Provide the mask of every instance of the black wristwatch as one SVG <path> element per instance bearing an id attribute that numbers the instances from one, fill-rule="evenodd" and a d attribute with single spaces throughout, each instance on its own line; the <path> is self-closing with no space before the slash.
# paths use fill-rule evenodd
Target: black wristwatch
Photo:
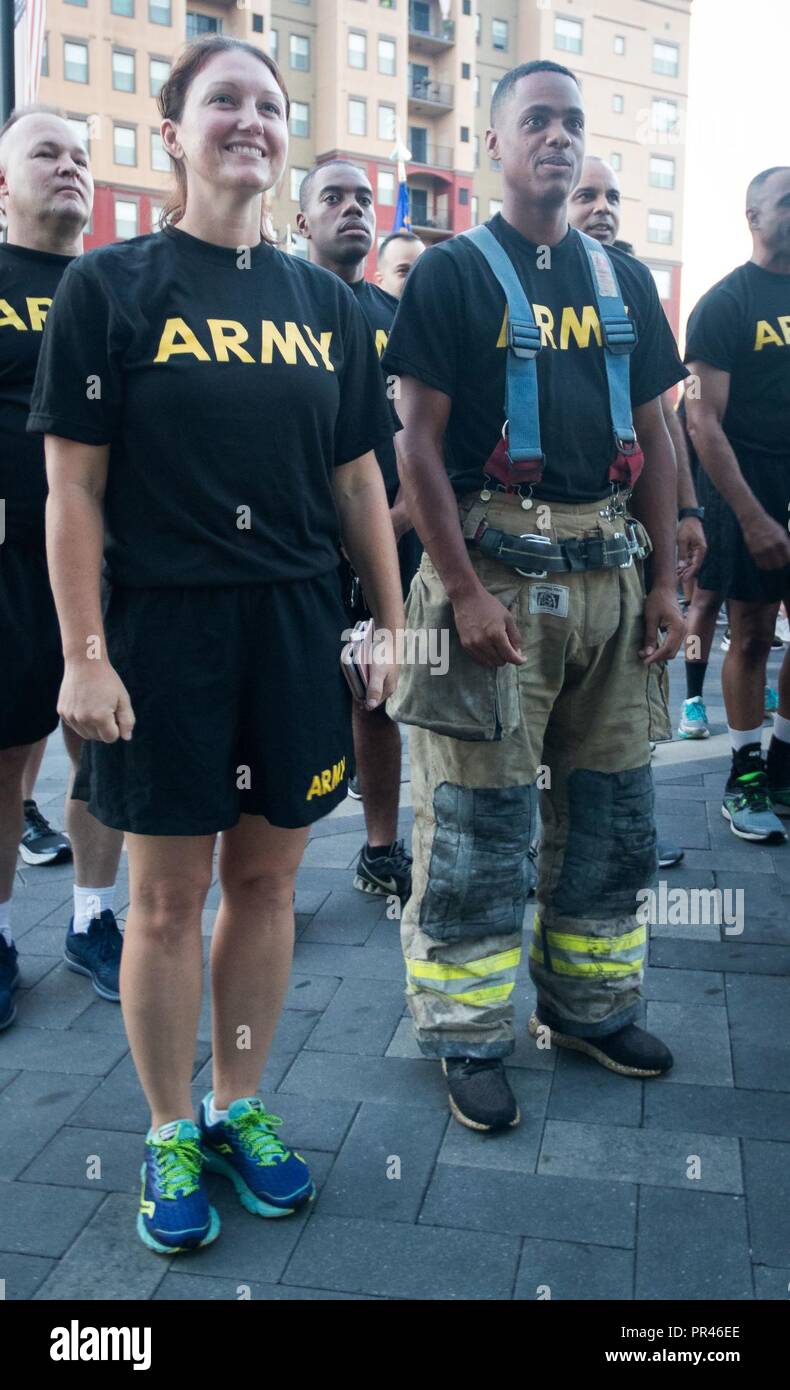
<path id="1" fill-rule="evenodd" d="M 683 507 L 678 510 L 678 522 L 684 519 L 693 517 L 703 521 L 705 512 L 705 508 L 701 506 L 694 507 Z"/>

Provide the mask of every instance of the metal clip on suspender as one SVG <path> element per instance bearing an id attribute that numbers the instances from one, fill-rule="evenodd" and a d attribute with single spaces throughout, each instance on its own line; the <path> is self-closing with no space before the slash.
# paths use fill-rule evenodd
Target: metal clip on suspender
<path id="1" fill-rule="evenodd" d="M 536 356 L 541 347 L 541 337 L 531 306 L 510 258 L 488 227 L 482 225 L 464 232 L 484 257 L 505 295 L 508 309 L 508 350 L 506 381 L 506 411 L 509 439 L 508 457 L 513 465 L 530 460 L 544 462 L 540 438 Z M 587 254 L 601 329 L 613 432 L 618 452 L 626 455 L 635 451 L 637 444 L 631 412 L 629 355 L 637 341 L 635 325 L 626 313 L 612 263 L 601 244 L 586 234 L 577 231 Z"/>

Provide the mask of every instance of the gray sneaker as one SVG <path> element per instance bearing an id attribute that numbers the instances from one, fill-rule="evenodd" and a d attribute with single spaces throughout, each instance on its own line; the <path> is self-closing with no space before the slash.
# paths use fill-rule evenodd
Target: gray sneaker
<path id="1" fill-rule="evenodd" d="M 725 790 L 721 814 L 729 821 L 732 832 L 740 838 L 754 842 L 769 843 L 783 843 L 788 837 L 780 819 L 771 808 L 766 772 L 762 769 L 730 778 Z"/>

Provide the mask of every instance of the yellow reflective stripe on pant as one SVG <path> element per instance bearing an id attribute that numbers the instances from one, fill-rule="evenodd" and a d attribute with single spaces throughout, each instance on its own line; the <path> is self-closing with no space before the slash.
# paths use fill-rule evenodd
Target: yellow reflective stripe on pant
<path id="1" fill-rule="evenodd" d="M 518 947 L 464 963 L 447 964 L 434 960 L 406 959 L 410 993 L 418 990 L 448 995 L 456 1002 L 476 1006 L 482 1006 L 509 999 L 513 989 L 522 950 Z"/>
<path id="2" fill-rule="evenodd" d="M 544 928 L 536 914 L 534 921 L 534 933 L 530 948 L 530 958 L 551 973 L 568 976 L 599 976 L 622 977 L 641 972 L 644 961 L 647 929 L 642 925 L 616 936 L 603 937 Z"/>

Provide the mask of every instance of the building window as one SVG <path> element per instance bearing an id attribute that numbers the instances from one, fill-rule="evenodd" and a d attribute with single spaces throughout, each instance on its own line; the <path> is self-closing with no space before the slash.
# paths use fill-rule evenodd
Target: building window
<path id="1" fill-rule="evenodd" d="M 676 127 L 678 116 L 678 106 L 674 101 L 654 98 L 651 104 L 651 122 L 653 130 L 665 133 L 671 132 Z"/>
<path id="2" fill-rule="evenodd" d="M 358 69 L 365 69 L 367 64 L 367 40 L 365 32 L 349 31 L 348 36 L 347 61 L 350 67 Z"/>
<path id="3" fill-rule="evenodd" d="M 297 202 L 299 201 L 301 185 L 308 172 L 305 168 L 290 167 L 290 196 L 292 201 Z"/>
<path id="4" fill-rule="evenodd" d="M 210 33 L 222 33 L 222 20 L 215 17 L 198 12 L 186 11 L 186 37 L 189 42 L 202 35 Z"/>
<path id="5" fill-rule="evenodd" d="M 653 41 L 653 61 L 652 66 L 653 72 L 677 78 L 679 71 L 679 49 L 677 45 L 660 41 Z"/>
<path id="6" fill-rule="evenodd" d="M 463 0 L 462 11 L 463 15 L 467 16 L 471 15 L 471 0 Z"/>
<path id="7" fill-rule="evenodd" d="M 291 254 L 297 258 L 309 260 L 309 252 L 308 243 L 305 237 L 298 233 L 292 231 L 290 240 L 291 242 Z"/>
<path id="8" fill-rule="evenodd" d="M 171 166 L 170 159 L 164 144 L 161 134 L 157 131 L 151 131 L 151 147 L 150 154 L 152 170 L 162 172 L 169 172 Z"/>
<path id="9" fill-rule="evenodd" d="M 114 160 L 116 164 L 130 166 L 136 165 L 136 132 L 135 128 L 114 124 L 113 131 Z"/>
<path id="10" fill-rule="evenodd" d="M 554 39 L 555 48 L 575 53 L 581 53 L 583 45 L 583 26 L 581 21 L 562 18 L 555 18 Z"/>
<path id="11" fill-rule="evenodd" d="M 357 98 L 348 98 L 348 134 L 364 136 L 366 132 L 366 100 Z"/>
<path id="12" fill-rule="evenodd" d="M 253 32 L 260 33 L 264 33 L 264 16 L 259 14 L 253 14 L 252 19 L 252 26 Z"/>
<path id="13" fill-rule="evenodd" d="M 472 225 L 478 225 L 478 212 L 479 200 L 477 195 L 473 195 L 471 201 L 471 215 Z"/>
<path id="14" fill-rule="evenodd" d="M 163 209 L 163 204 L 152 202 L 150 206 L 151 232 L 157 232 L 161 230 L 160 223 L 160 219 Z"/>
<path id="15" fill-rule="evenodd" d="M 149 87 L 151 96 L 156 97 L 169 76 L 170 70 L 170 64 L 164 60 L 160 60 L 151 58 L 149 61 Z"/>
<path id="16" fill-rule="evenodd" d="M 464 143 L 468 143 L 470 138 L 470 131 L 469 127 L 465 126 L 460 126 L 460 142 Z"/>
<path id="17" fill-rule="evenodd" d="M 394 40 L 386 38 L 378 38 L 378 70 L 380 74 L 387 75 L 395 75 L 396 71 L 396 44 Z"/>
<path id="18" fill-rule="evenodd" d="M 480 107 L 480 78 L 479 74 L 475 74 L 474 81 L 474 98 L 476 107 Z"/>
<path id="19" fill-rule="evenodd" d="M 480 139 L 478 135 L 475 135 L 473 142 L 473 152 L 474 168 L 477 169 L 480 167 Z"/>
<path id="20" fill-rule="evenodd" d="M 492 217 L 501 212 L 503 204 L 501 200 L 493 199 L 489 199 L 489 217 Z"/>
<path id="21" fill-rule="evenodd" d="M 82 83 L 88 83 L 88 48 L 87 44 L 70 41 L 64 41 L 64 76 L 66 80 Z"/>
<path id="22" fill-rule="evenodd" d="M 386 206 L 394 206 L 396 199 L 395 175 L 393 171 L 387 170 L 379 169 L 377 173 L 377 201 L 379 205 Z"/>
<path id="23" fill-rule="evenodd" d="M 622 113 L 624 109 L 624 99 L 622 94 L 615 93 L 612 97 L 612 111 L 616 113 Z"/>
<path id="24" fill-rule="evenodd" d="M 289 35 L 289 60 L 291 69 L 306 71 L 310 70 L 310 41 L 308 37 L 294 34 Z"/>
<path id="25" fill-rule="evenodd" d="M 648 212 L 648 241 L 653 243 L 670 244 L 673 239 L 673 218 L 670 213 Z"/>
<path id="26" fill-rule="evenodd" d="M 279 46 L 279 35 L 277 30 L 273 29 L 269 31 L 268 40 L 270 55 L 278 62 Z"/>
<path id="27" fill-rule="evenodd" d="M 481 17 L 479 11 L 476 11 L 474 15 L 474 20 L 475 40 L 477 45 L 480 45 L 481 41 Z"/>
<path id="28" fill-rule="evenodd" d="M 149 22 L 163 25 L 172 25 L 172 5 L 171 0 L 149 0 L 148 9 Z"/>
<path id="29" fill-rule="evenodd" d="M 127 239 L 138 235 L 138 204 L 134 201 L 116 198 L 114 203 L 115 217 L 115 233 L 116 239 Z"/>
<path id="30" fill-rule="evenodd" d="M 89 127 L 87 119 L 80 117 L 67 117 L 67 123 L 74 134 L 86 151 L 89 151 Z"/>
<path id="31" fill-rule="evenodd" d="M 459 205 L 468 205 L 469 201 L 469 190 L 466 186 L 459 189 Z"/>
<path id="32" fill-rule="evenodd" d="M 110 9 L 113 14 L 125 17 L 134 17 L 134 0 L 111 0 Z"/>
<path id="33" fill-rule="evenodd" d="M 135 61 L 134 54 L 113 49 L 112 58 L 112 86 L 114 90 L 129 92 L 135 92 Z"/>
<path id="34" fill-rule="evenodd" d="M 626 53 L 626 40 L 624 35 L 615 34 L 613 42 L 613 47 L 615 55 L 622 56 Z"/>
<path id="35" fill-rule="evenodd" d="M 87 0 L 64 0 L 64 2 L 69 4 L 76 5 L 82 7 L 87 7 Z"/>
<path id="36" fill-rule="evenodd" d="M 491 22 L 492 30 L 492 47 L 499 51 L 507 51 L 509 44 L 508 28 L 509 29 L 508 21 L 494 18 Z"/>
<path id="37" fill-rule="evenodd" d="M 310 113 L 308 104 L 300 102 L 292 102 L 290 109 L 290 124 L 291 134 L 295 137 L 308 137 L 310 133 Z"/>
<path id="38" fill-rule="evenodd" d="M 469 80 L 471 77 L 471 65 L 468 63 L 462 63 L 461 68 L 461 76 L 462 80 Z"/>
<path id="39" fill-rule="evenodd" d="M 392 106 L 379 103 L 378 109 L 378 138 L 383 140 L 394 141 L 396 136 L 396 109 Z"/>
<path id="40" fill-rule="evenodd" d="M 675 188 L 675 161 L 671 158 L 650 156 L 649 181 L 651 186 L 671 189 Z"/>
<path id="41" fill-rule="evenodd" d="M 618 152 L 612 152 L 610 161 L 613 169 L 617 172 L 621 171 L 622 167 L 622 155 Z"/>
<path id="42" fill-rule="evenodd" d="M 42 44 L 40 76 L 44 77 L 49 75 L 48 34 L 45 34 Z"/>
<path id="43" fill-rule="evenodd" d="M 659 297 L 663 301 L 667 301 L 671 299 L 672 295 L 672 274 L 670 269 L 666 267 L 656 267 L 650 266 L 649 268 L 655 282 Z"/>

